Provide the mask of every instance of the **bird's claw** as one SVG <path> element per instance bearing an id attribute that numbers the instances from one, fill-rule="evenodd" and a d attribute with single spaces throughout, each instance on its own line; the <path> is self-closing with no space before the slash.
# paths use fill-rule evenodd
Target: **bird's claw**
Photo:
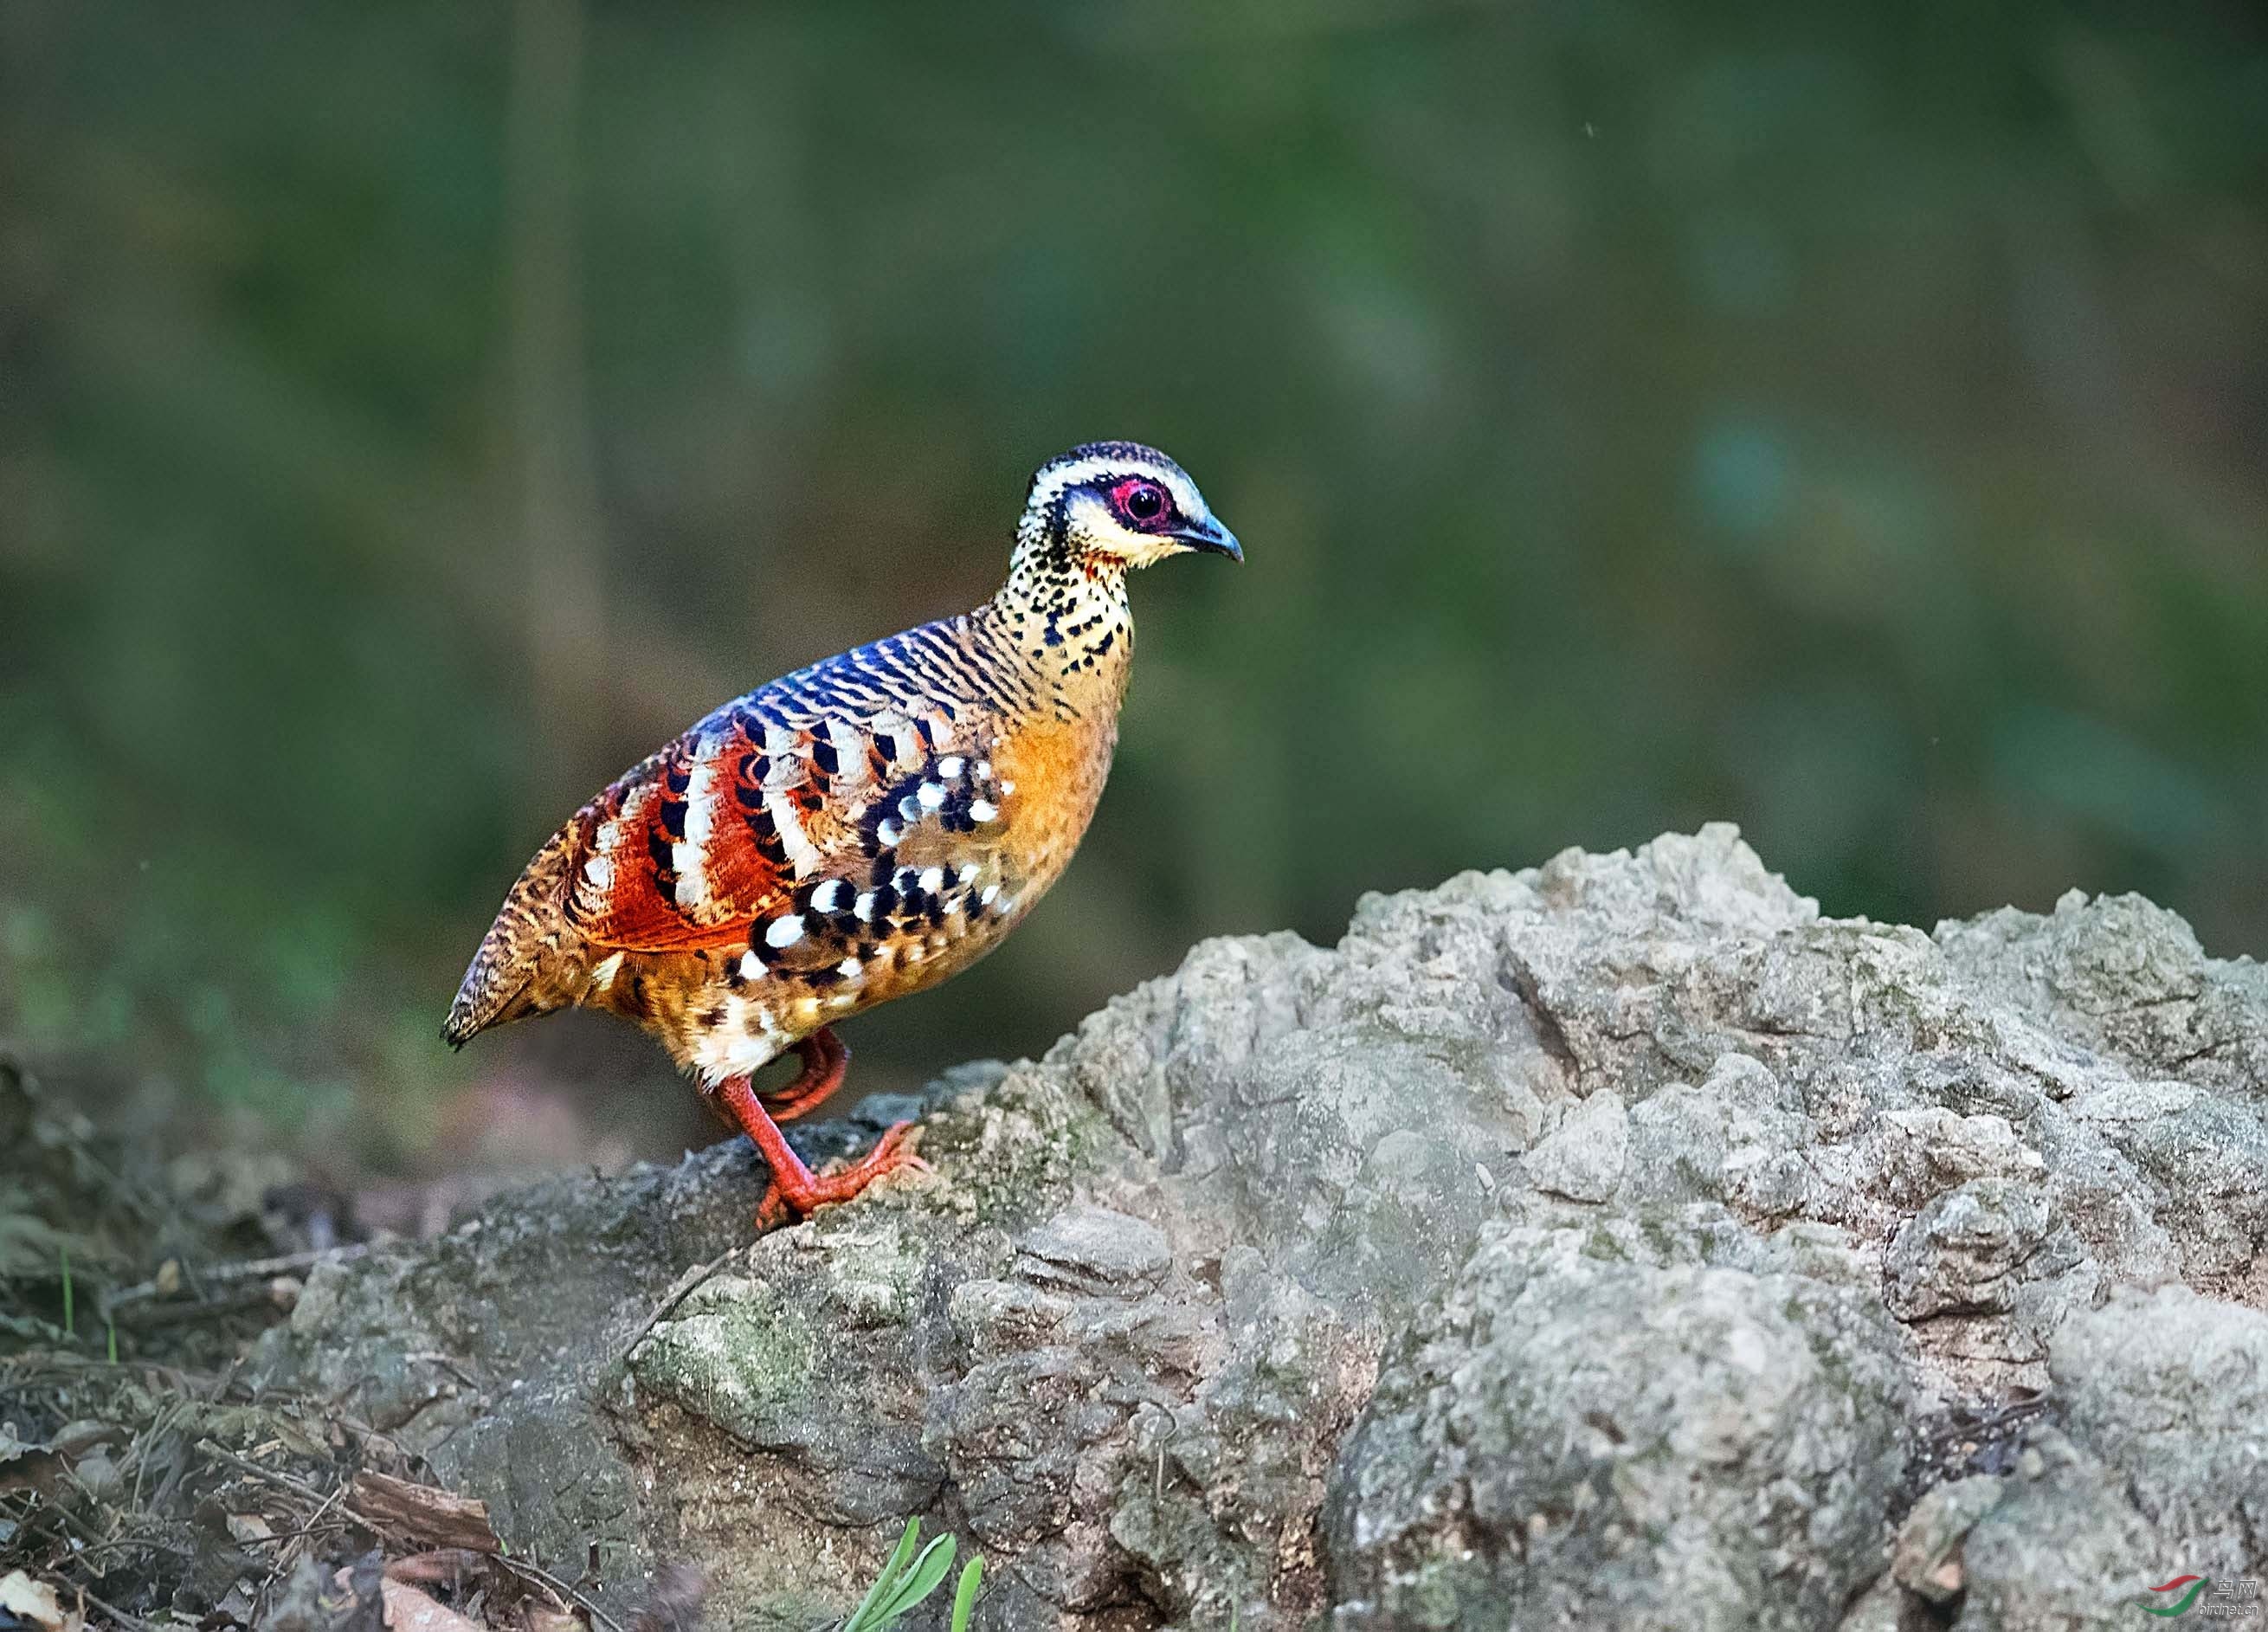
<path id="1" fill-rule="evenodd" d="M 850 1200 L 880 1178 L 903 1170 L 933 1175 L 936 1170 L 910 1148 L 910 1141 L 917 1131 L 912 1122 L 899 1122 L 887 1129 L 867 1155 L 846 1166 L 834 1163 L 817 1175 L 805 1175 L 799 1182 L 792 1178 L 790 1186 L 783 1186 L 777 1171 L 756 1213 L 758 1229 L 768 1230 L 809 1214 L 819 1207 Z"/>

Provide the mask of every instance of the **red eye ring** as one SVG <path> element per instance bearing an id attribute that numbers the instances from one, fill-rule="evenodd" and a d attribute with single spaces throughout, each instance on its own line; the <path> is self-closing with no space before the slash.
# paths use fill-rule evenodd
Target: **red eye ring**
<path id="1" fill-rule="evenodd" d="M 1170 513 L 1170 501 L 1164 489 L 1156 483 L 1140 478 L 1131 478 L 1116 484 L 1112 495 L 1115 507 L 1124 520 L 1138 527 L 1146 528 L 1157 525 Z"/>

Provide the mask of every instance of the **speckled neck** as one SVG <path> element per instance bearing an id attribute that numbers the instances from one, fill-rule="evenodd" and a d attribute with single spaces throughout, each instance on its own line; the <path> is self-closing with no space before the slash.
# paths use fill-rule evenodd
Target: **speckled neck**
<path id="1" fill-rule="evenodd" d="M 1113 713 L 1123 694 L 1134 635 L 1124 564 L 1100 555 L 1076 556 L 1062 549 L 1019 549 L 1006 582 L 984 609 L 1002 637 L 1031 669 L 1062 715 L 1086 715 L 1103 707 Z"/>

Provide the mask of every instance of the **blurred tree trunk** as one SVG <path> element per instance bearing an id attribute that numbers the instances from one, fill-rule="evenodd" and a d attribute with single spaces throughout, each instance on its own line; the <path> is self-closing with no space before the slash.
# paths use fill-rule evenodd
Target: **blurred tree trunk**
<path id="1" fill-rule="evenodd" d="M 579 790 L 602 760 L 608 724 L 602 532 L 597 501 L 585 363 L 580 280 L 578 135 L 585 31 L 584 0 L 515 0 L 506 157 L 508 295 L 513 455 L 517 475 L 524 624 L 531 666 L 532 750 L 521 783 L 537 826 L 558 819 L 563 781 Z"/>

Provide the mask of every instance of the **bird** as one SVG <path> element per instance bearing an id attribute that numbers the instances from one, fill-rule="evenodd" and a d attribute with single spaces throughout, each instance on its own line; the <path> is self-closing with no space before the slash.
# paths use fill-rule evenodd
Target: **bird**
<path id="1" fill-rule="evenodd" d="M 441 1034 L 456 1049 L 488 1028 L 577 1006 L 615 1014 L 650 1032 L 726 1121 L 748 1135 L 771 1170 L 759 1229 L 855 1197 L 884 1174 L 925 1168 L 899 1122 L 859 1161 L 814 1173 L 789 1145 L 778 1125 L 814 1111 L 842 1086 L 850 1056 L 834 1027 L 861 1011 L 938 985 L 995 949 L 1062 875 L 1091 822 L 1112 761 L 1134 646 L 1128 572 L 1184 553 L 1244 559 L 1241 547 L 1178 463 L 1139 442 L 1086 443 L 1042 464 L 1031 477 L 1003 586 L 983 605 L 824 659 L 724 704 L 578 809 L 526 864 L 471 959 Z M 802 1069 L 784 1087 L 757 1090 L 754 1074 L 792 1050 Z"/>

